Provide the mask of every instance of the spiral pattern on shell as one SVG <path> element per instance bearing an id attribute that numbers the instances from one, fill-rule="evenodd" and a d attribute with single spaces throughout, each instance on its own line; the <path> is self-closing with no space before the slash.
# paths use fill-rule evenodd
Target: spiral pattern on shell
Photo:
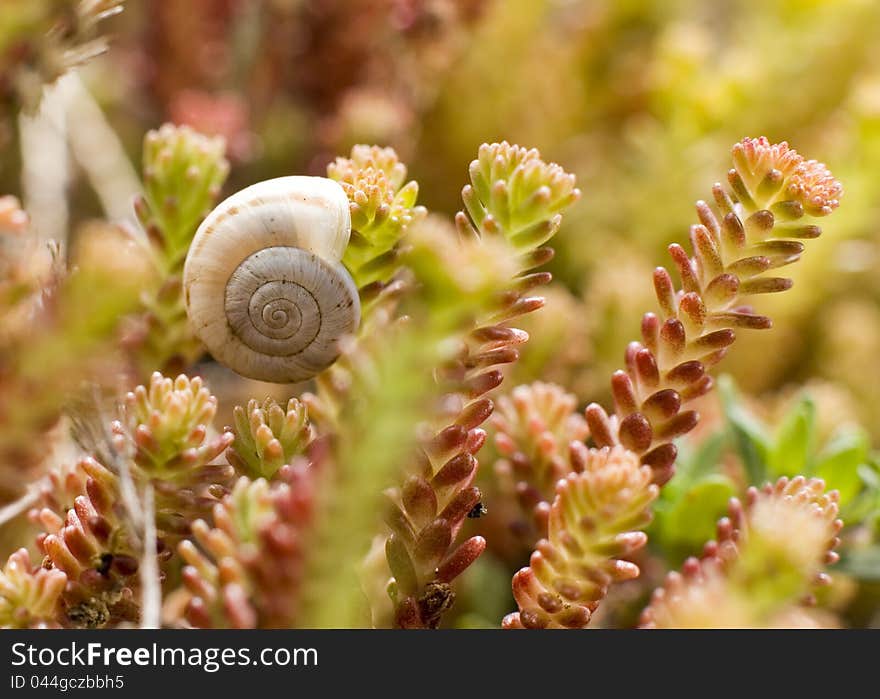
<path id="1" fill-rule="evenodd" d="M 339 259 L 351 233 L 348 199 L 337 183 L 318 177 L 287 177 L 255 184 L 225 200 L 205 220 L 194 238 L 184 269 L 185 304 L 194 329 L 216 359 L 244 376 L 273 382 L 294 382 L 309 379 L 333 362 L 337 355 L 339 338 L 356 330 L 361 310 L 356 286 Z"/>

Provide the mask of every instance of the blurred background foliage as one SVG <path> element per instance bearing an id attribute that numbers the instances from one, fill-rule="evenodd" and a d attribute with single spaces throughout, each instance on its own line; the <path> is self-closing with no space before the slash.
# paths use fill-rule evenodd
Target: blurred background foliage
<path id="1" fill-rule="evenodd" d="M 232 166 L 227 192 L 259 179 L 295 172 L 322 174 L 327 162 L 359 141 L 394 146 L 421 187 L 421 202 L 433 211 L 457 211 L 465 167 L 481 142 L 505 139 L 534 146 L 575 173 L 586 195 L 570 215 L 557 239 L 556 279 L 563 283 L 545 314 L 530 319 L 542 327 L 516 375 L 519 381 L 541 376 L 562 382 L 582 397 L 600 392 L 651 297 L 648 269 L 662 259 L 665 245 L 683 235 L 692 218 L 691 204 L 723 170 L 729 144 L 748 134 L 789 141 L 802 152 L 821 153 L 846 188 L 847 204 L 836 218 L 834 235 L 823 238 L 796 272 L 794 292 L 769 299 L 768 313 L 776 319 L 776 332 L 747 336 L 727 366 L 748 393 L 772 391 L 808 376 L 831 380 L 850 395 L 853 413 L 874 437 L 880 433 L 876 372 L 864 371 L 880 345 L 880 315 L 876 303 L 877 210 L 880 198 L 880 50 L 872 39 L 880 22 L 880 5 L 869 0 L 728 0 L 709 4 L 688 0 L 344 0 L 144 0 L 106 22 L 114 53 L 91 62 L 81 73 L 132 161 L 139 161 L 143 132 L 167 120 L 226 137 Z M 21 193 L 16 131 L 8 119 L 1 135 L 0 192 Z M 73 177 L 71 213 L 74 231 L 103 212 L 87 177 Z M 23 10 L 49 1 L 3 4 L 0 33 L 10 52 Z"/>
<path id="2" fill-rule="evenodd" d="M 28 161 L 28 129 L 16 126 L 16 111 L 37 109 L 23 97 L 28 71 L 53 65 L 24 40 L 55 0 L 10 0 L 0 4 L 0 193 L 18 195 L 29 205 L 36 227 L 54 225 L 27 190 L 28 172 L 68 187 L 68 246 L 89 270 L 104 265 L 108 232 L 96 219 L 120 219 L 115 186 L 136 195 L 143 134 L 167 120 L 225 138 L 231 167 L 224 193 L 266 178 L 293 173 L 324 174 L 327 163 L 359 142 L 394 146 L 420 186 L 420 204 L 448 215 L 460 208 L 459 192 L 479 143 L 506 140 L 533 146 L 577 175 L 584 197 L 570 212 L 558 236 L 547 308 L 523 321 L 532 339 L 506 386 L 538 379 L 560 383 L 580 401 L 607 400 L 607 376 L 621 364 L 623 347 L 637 334 L 641 314 L 653 305 L 649 270 L 665 259 L 665 246 L 684 237 L 693 218 L 692 205 L 726 169 L 729 145 L 748 135 L 788 141 L 801 152 L 822 157 L 846 189 L 843 207 L 794 272 L 794 290 L 768 299 L 762 309 L 775 319 L 774 333 L 742 333 L 724 368 L 732 377 L 702 408 L 705 422 L 683 446 L 678 473 L 659 500 L 650 539 L 672 567 L 701 548 L 731 495 L 741 495 L 748 484 L 797 473 L 822 477 L 840 491 L 843 518 L 864 521 L 835 576 L 862 580 L 827 605 L 850 607 L 852 624 L 873 623 L 870 600 L 880 586 L 880 554 L 872 546 L 880 472 L 872 447 L 880 442 L 880 284 L 877 273 L 880 237 L 880 3 L 870 0 L 386 0 L 140 0 L 105 22 L 113 49 L 78 72 L 106 120 L 106 131 L 91 124 L 92 142 L 77 141 L 77 119 L 92 112 L 75 88 L 58 88 L 74 106 L 66 124 L 49 126 L 70 131 L 71 155 L 62 174 Z M 496 624 L 509 583 L 505 553 L 480 558 L 460 593 L 460 625 Z M 622 585 L 616 595 L 640 600 L 660 578 L 647 563 L 643 581 Z M 216 381 L 211 386 L 240 400 L 254 393 L 252 383 Z M 490 446 L 480 461 L 491 465 Z"/>

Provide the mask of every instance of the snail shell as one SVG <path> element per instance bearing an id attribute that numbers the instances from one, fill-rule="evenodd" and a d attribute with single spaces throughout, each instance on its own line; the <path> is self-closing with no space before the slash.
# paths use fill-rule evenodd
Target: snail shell
<path id="1" fill-rule="evenodd" d="M 359 296 L 354 282 L 340 260 L 350 237 L 349 201 L 340 184 L 322 177 L 289 176 L 257 183 L 230 196 L 209 214 L 198 229 L 186 258 L 183 276 L 185 304 L 194 331 L 217 360 L 246 377 L 281 383 L 307 380 L 331 364 L 339 354 L 338 340 L 357 329 L 360 316 Z"/>

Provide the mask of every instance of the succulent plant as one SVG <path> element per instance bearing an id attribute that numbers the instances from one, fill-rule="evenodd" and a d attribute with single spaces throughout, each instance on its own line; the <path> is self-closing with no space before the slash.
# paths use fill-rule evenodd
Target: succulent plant
<path id="1" fill-rule="evenodd" d="M 531 290 L 550 281 L 549 273 L 531 271 L 552 257 L 552 250 L 542 246 L 556 233 L 561 221 L 561 211 L 580 197 L 573 178 L 555 164 L 542 161 L 539 152 L 505 144 L 483 145 L 470 168 L 471 182 L 461 193 L 469 214 L 460 212 L 456 218 L 463 246 L 499 246 L 499 253 L 483 254 L 483 269 L 494 260 L 515 259 L 505 291 L 485 306 L 471 302 L 473 320 L 457 357 L 441 370 L 445 389 L 451 393 L 444 401 L 454 406 L 446 426 L 435 432 L 422 449 L 419 473 L 412 474 L 393 495 L 386 519 L 393 532 L 386 542 L 386 555 L 393 578 L 388 590 L 394 604 L 395 623 L 402 627 L 435 627 L 455 599 L 451 584 L 485 549 L 485 539 L 473 535 L 460 544 L 454 542 L 464 522 L 481 501 L 481 493 L 474 483 L 478 466 L 476 454 L 485 442 L 486 433 L 481 427 L 495 406 L 485 395 L 501 383 L 504 374 L 497 367 L 517 360 L 517 346 L 528 340 L 525 333 L 509 326 L 507 322 L 543 306 L 543 298 L 529 295 Z M 416 264 L 417 279 L 427 279 L 428 270 L 445 267 L 421 262 Z M 472 300 L 487 297 L 478 284 L 465 292 Z M 460 288 L 468 283 L 467 277 L 458 272 L 454 277 Z M 499 276 L 496 261 L 483 277 Z M 468 269 L 458 264 L 444 266 L 450 270 Z"/>
<path id="2" fill-rule="evenodd" d="M 23 547 L 10 555 L 0 574 L 0 628 L 30 628 L 47 625 L 52 626 L 57 624 L 60 597 L 67 581 L 66 575 L 58 570 L 48 570 L 32 564 L 30 555 Z"/>
<path id="3" fill-rule="evenodd" d="M 185 586 L 190 593 L 185 612 L 187 620 L 196 627 L 267 628 L 289 628 L 295 624 L 298 605 L 297 592 L 302 579 L 307 537 L 314 508 L 314 479 L 306 463 L 299 461 L 291 466 L 284 466 L 271 486 L 264 479 L 250 480 L 243 476 L 222 502 L 215 505 L 212 515 L 213 527 L 200 519 L 193 524 L 193 539 L 180 542 L 180 553 L 187 564 L 182 573 Z"/>
<path id="4" fill-rule="evenodd" d="M 314 432 L 309 422 L 307 407 L 293 397 L 288 401 L 286 409 L 270 398 L 260 404 L 254 400 L 249 401 L 247 407 L 236 406 L 233 411 L 235 426 L 235 440 L 227 454 L 230 463 L 240 471 L 253 476 L 271 478 L 284 464 L 292 464 L 296 458 L 304 454 L 308 445 L 314 437 Z"/>
<path id="5" fill-rule="evenodd" d="M 616 411 L 610 416 L 598 403 L 589 405 L 585 414 L 594 440 L 599 447 L 620 444 L 640 454 L 643 462 L 652 466 L 661 485 L 673 476 L 676 448 L 672 440 L 694 428 L 699 415 L 686 405 L 712 389 L 713 381 L 706 371 L 725 356 L 739 329 L 765 329 L 771 327 L 771 319 L 757 313 L 746 303 L 752 296 L 787 291 L 793 281 L 774 275 L 777 269 L 797 261 L 806 247 L 802 241 L 818 237 L 822 230 L 810 220 L 832 213 L 843 190 L 823 164 L 806 160 L 785 143 L 772 144 L 764 137 L 744 140 L 732 149 L 734 168 L 728 172 L 729 189 L 717 184 L 712 187 L 714 206 L 700 200 L 696 206 L 699 223 L 690 227 L 692 257 L 677 243 L 668 247 L 682 285 L 677 290 L 667 269 L 658 266 L 654 273 L 654 285 L 661 314 L 647 313 L 642 319 L 642 342 L 631 342 L 626 351 L 626 370 L 616 372 L 611 380 Z"/>
<path id="6" fill-rule="evenodd" d="M 342 185 L 351 203 L 352 237 L 343 257 L 343 262 L 353 275 L 359 288 L 378 282 L 388 282 L 397 267 L 395 248 L 409 226 L 425 216 L 426 210 L 417 204 L 418 184 L 413 180 L 405 183 L 407 170 L 393 149 L 362 145 L 355 145 L 349 158 L 338 158 L 327 167 L 328 176 Z"/>
<path id="7" fill-rule="evenodd" d="M 717 540 L 707 544 L 701 559 L 692 558 L 685 562 L 682 573 L 670 573 L 664 586 L 656 591 L 642 616 L 642 625 L 649 628 L 790 626 L 792 617 L 790 609 L 810 599 L 812 588 L 818 584 L 828 584 L 831 580 L 823 571 L 823 566 L 837 562 L 839 556 L 834 550 L 842 524 L 838 516 L 837 491 L 826 492 L 822 480 L 796 477 L 749 490 L 745 507 L 735 498 L 730 504 L 730 516 L 719 521 Z"/>
<path id="8" fill-rule="evenodd" d="M 560 231 L 563 213 L 581 197 L 573 175 L 531 150 L 504 142 L 481 146 L 461 195 L 465 207 L 452 222 L 417 205 L 418 187 L 393 149 L 359 145 L 327 168 L 347 198 L 353 233 L 341 259 L 354 279 L 363 322 L 329 349 L 333 363 L 315 376 L 314 393 L 245 401 L 231 410 L 233 428 L 214 429 L 219 402 L 195 371 L 172 378 L 157 372 L 133 389 L 118 391 L 146 368 L 191 366 L 203 351 L 187 320 L 181 282 L 182 264 L 197 229 L 229 173 L 222 139 L 167 125 L 147 136 L 144 146 L 144 194 L 135 204 L 153 274 L 137 278 L 139 302 L 133 313 L 102 314 L 95 323 L 103 339 L 115 332 L 133 365 L 113 374 L 104 394 L 122 396 L 111 420 L 105 398 L 69 403 L 76 451 L 50 463 L 22 499 L 1 512 L 4 522 L 29 509 L 44 560 L 36 567 L 23 551 L 14 552 L 0 578 L 0 622 L 6 626 L 109 627 L 142 623 L 185 627 L 271 628 L 362 625 L 431 628 L 461 622 L 456 605 L 466 570 L 485 573 L 531 549 L 529 563 L 512 577 L 516 610 L 504 617 L 503 628 L 584 628 L 593 620 L 614 583 L 637 580 L 641 566 L 655 567 L 669 542 L 670 513 L 706 484 L 691 467 L 660 501 L 660 552 L 645 549 L 655 504 L 676 470 L 677 438 L 693 430 L 699 417 L 689 404 L 712 390 L 708 369 L 724 356 L 740 329 L 769 327 L 770 320 L 744 304 L 754 295 L 787 290 L 792 284 L 771 272 L 800 258 L 804 240 L 820 235 L 815 220 L 836 210 L 842 188 L 825 167 L 767 139 L 746 139 L 735 146 L 727 186 L 713 188 L 714 205 L 698 202 L 691 254 L 670 245 L 681 289 L 661 267 L 653 275 L 660 312 L 644 316 L 641 342 L 629 345 L 625 369 L 612 376 L 612 414 L 558 385 L 533 380 L 496 399 L 493 394 L 530 339 L 515 321 L 542 308 L 551 273 L 538 269 L 554 257 L 548 242 Z M 716 538 L 656 593 L 642 618 L 643 626 L 814 625 L 828 621 L 804 607 L 828 578 L 822 567 L 837 560 L 839 495 L 813 476 L 825 455 L 794 460 L 796 437 L 811 430 L 806 408 L 784 422 L 774 441 L 745 423 L 739 407 L 728 412 L 743 468 L 724 477 L 724 494 L 740 487 L 735 473 L 789 476 L 733 502 Z M 65 310 L 85 300 L 95 261 L 85 256 L 83 270 L 57 272 L 61 280 L 34 303 L 47 344 L 59 335 L 81 354 L 91 327 L 65 326 Z M 853 454 L 830 450 L 828 459 L 846 469 L 853 512 L 870 512 L 872 457 L 862 442 Z M 27 217 L 15 200 L 0 200 L 5 287 L 16 284 L 15 244 L 29 233 Z M 11 375 L 18 396 L 38 373 L 4 361 L 32 331 L 23 323 L 0 349 L 0 381 Z M 489 547 L 499 521 L 517 536 L 518 553 Z M 480 473 L 479 460 L 490 430 L 495 471 Z M 699 458 L 721 460 L 722 451 L 708 438 Z"/>
<path id="9" fill-rule="evenodd" d="M 229 164 L 225 157 L 226 144 L 222 138 L 205 136 L 189 127 L 166 124 L 159 129 L 148 132 L 143 141 L 143 168 L 144 194 L 134 200 L 135 213 L 146 235 L 146 245 L 156 273 L 152 285 L 141 292 L 141 312 L 130 319 L 123 340 L 141 373 L 145 375 L 154 370 L 180 370 L 197 358 L 203 348 L 189 325 L 184 305 L 181 273 L 186 254 L 198 226 L 216 201 L 229 171 Z"/>
<path id="10" fill-rule="evenodd" d="M 642 530 L 650 520 L 650 506 L 660 490 L 652 481 L 650 468 L 640 464 L 636 455 L 620 447 L 586 451 L 573 472 L 559 481 L 553 503 L 548 514 L 548 537 L 538 542 L 528 567 L 519 571 L 513 578 L 513 592 L 520 610 L 504 618 L 504 628 L 583 628 L 588 624 L 594 611 L 611 583 L 637 577 L 640 569 L 627 559 L 648 541 Z"/>

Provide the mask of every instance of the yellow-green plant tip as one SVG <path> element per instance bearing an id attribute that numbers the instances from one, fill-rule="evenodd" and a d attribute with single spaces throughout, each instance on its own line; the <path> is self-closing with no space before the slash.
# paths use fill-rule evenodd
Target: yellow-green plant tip
<path id="1" fill-rule="evenodd" d="M 268 398 L 261 404 L 254 400 L 249 401 L 247 407 L 236 406 L 234 410 L 235 438 L 227 454 L 231 463 L 244 473 L 252 477 L 272 478 L 282 465 L 294 463 L 295 459 L 304 454 L 314 435 L 305 405 L 296 399 L 290 399 L 285 409 L 272 399 Z"/>
<path id="2" fill-rule="evenodd" d="M 62 595 L 67 581 L 65 573 L 56 569 L 47 569 L 32 563 L 29 552 L 23 548 L 10 555 L 0 573 L 0 628 L 9 629 L 24 629 L 57 625 Z"/>

